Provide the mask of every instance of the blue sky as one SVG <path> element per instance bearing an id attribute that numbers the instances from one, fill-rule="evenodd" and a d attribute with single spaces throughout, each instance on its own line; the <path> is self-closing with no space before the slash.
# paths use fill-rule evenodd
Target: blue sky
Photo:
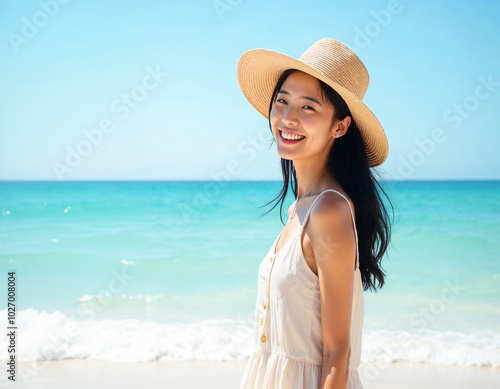
<path id="1" fill-rule="evenodd" d="M 364 62 L 370 74 L 370 85 L 364 100 L 385 128 L 390 145 L 389 158 L 379 169 L 387 179 L 500 179 L 498 151 L 500 132 L 497 116 L 500 99 L 500 3 L 496 1 L 291 1 L 269 2 L 253 0 L 189 1 L 98 1 L 68 0 L 14 1 L 0 0 L 0 179 L 33 180 L 129 179 L 133 180 L 240 179 L 282 179 L 275 143 L 270 147 L 267 121 L 249 105 L 240 90 L 236 78 L 236 65 L 241 54 L 252 48 L 266 48 L 298 57 L 314 42 L 324 37 L 335 38 L 352 48 Z"/>

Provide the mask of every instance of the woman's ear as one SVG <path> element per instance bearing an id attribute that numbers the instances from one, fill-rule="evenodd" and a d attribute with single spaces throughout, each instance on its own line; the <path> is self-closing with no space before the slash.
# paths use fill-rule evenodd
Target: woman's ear
<path id="1" fill-rule="evenodd" d="M 350 116 L 346 116 L 345 118 L 341 120 L 336 123 L 337 128 L 334 131 L 335 137 L 338 138 L 344 135 L 347 131 L 349 127 L 351 122 L 351 118 Z"/>

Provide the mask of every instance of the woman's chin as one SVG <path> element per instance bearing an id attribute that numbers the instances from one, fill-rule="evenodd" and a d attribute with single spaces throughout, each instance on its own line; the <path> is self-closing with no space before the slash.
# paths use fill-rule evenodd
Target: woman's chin
<path id="1" fill-rule="evenodd" d="M 295 157 L 294 153 L 285 152 L 278 150 L 278 155 L 283 159 L 287 160 L 291 160 L 295 159 Z"/>

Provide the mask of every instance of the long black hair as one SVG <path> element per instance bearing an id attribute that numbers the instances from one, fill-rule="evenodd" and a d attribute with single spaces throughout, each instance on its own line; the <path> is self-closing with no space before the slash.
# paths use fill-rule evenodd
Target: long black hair
<path id="1" fill-rule="evenodd" d="M 345 135 L 336 139 L 329 153 L 327 164 L 327 168 L 353 202 L 358 236 L 359 264 L 364 290 L 381 288 L 384 284 L 385 272 L 381 265 L 381 261 L 387 249 L 391 234 L 391 223 L 388 212 L 383 200 L 384 196 L 393 212 L 393 207 L 389 198 L 373 174 L 369 166 L 365 146 L 359 130 L 344 99 L 332 88 L 319 80 L 323 99 L 330 102 L 334 109 L 334 120 L 342 120 L 347 116 L 351 116 L 351 123 Z M 293 161 L 281 158 L 281 164 L 283 180 L 283 186 L 279 194 L 265 206 L 276 200 L 274 206 L 268 211 L 264 215 L 270 212 L 280 203 L 280 217 L 283 224 L 282 212 L 283 204 L 290 186 L 296 200 L 297 197 L 297 179 Z M 282 73 L 277 82 L 272 95 L 269 107 L 269 117 L 277 95 L 287 77 L 297 70 L 289 69 Z M 269 125 L 272 133 L 272 127 L 269 119 Z"/>

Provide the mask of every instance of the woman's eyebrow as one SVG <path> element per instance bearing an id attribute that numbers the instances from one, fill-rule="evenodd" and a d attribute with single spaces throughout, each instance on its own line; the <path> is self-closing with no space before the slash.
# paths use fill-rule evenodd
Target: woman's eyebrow
<path id="1" fill-rule="evenodd" d="M 312 97 L 308 96 L 301 96 L 299 97 L 316 103 L 321 106 L 323 105 L 316 99 Z M 277 93 L 286 94 L 284 95 L 289 95 L 291 94 L 287 91 L 282 89 Z"/>

